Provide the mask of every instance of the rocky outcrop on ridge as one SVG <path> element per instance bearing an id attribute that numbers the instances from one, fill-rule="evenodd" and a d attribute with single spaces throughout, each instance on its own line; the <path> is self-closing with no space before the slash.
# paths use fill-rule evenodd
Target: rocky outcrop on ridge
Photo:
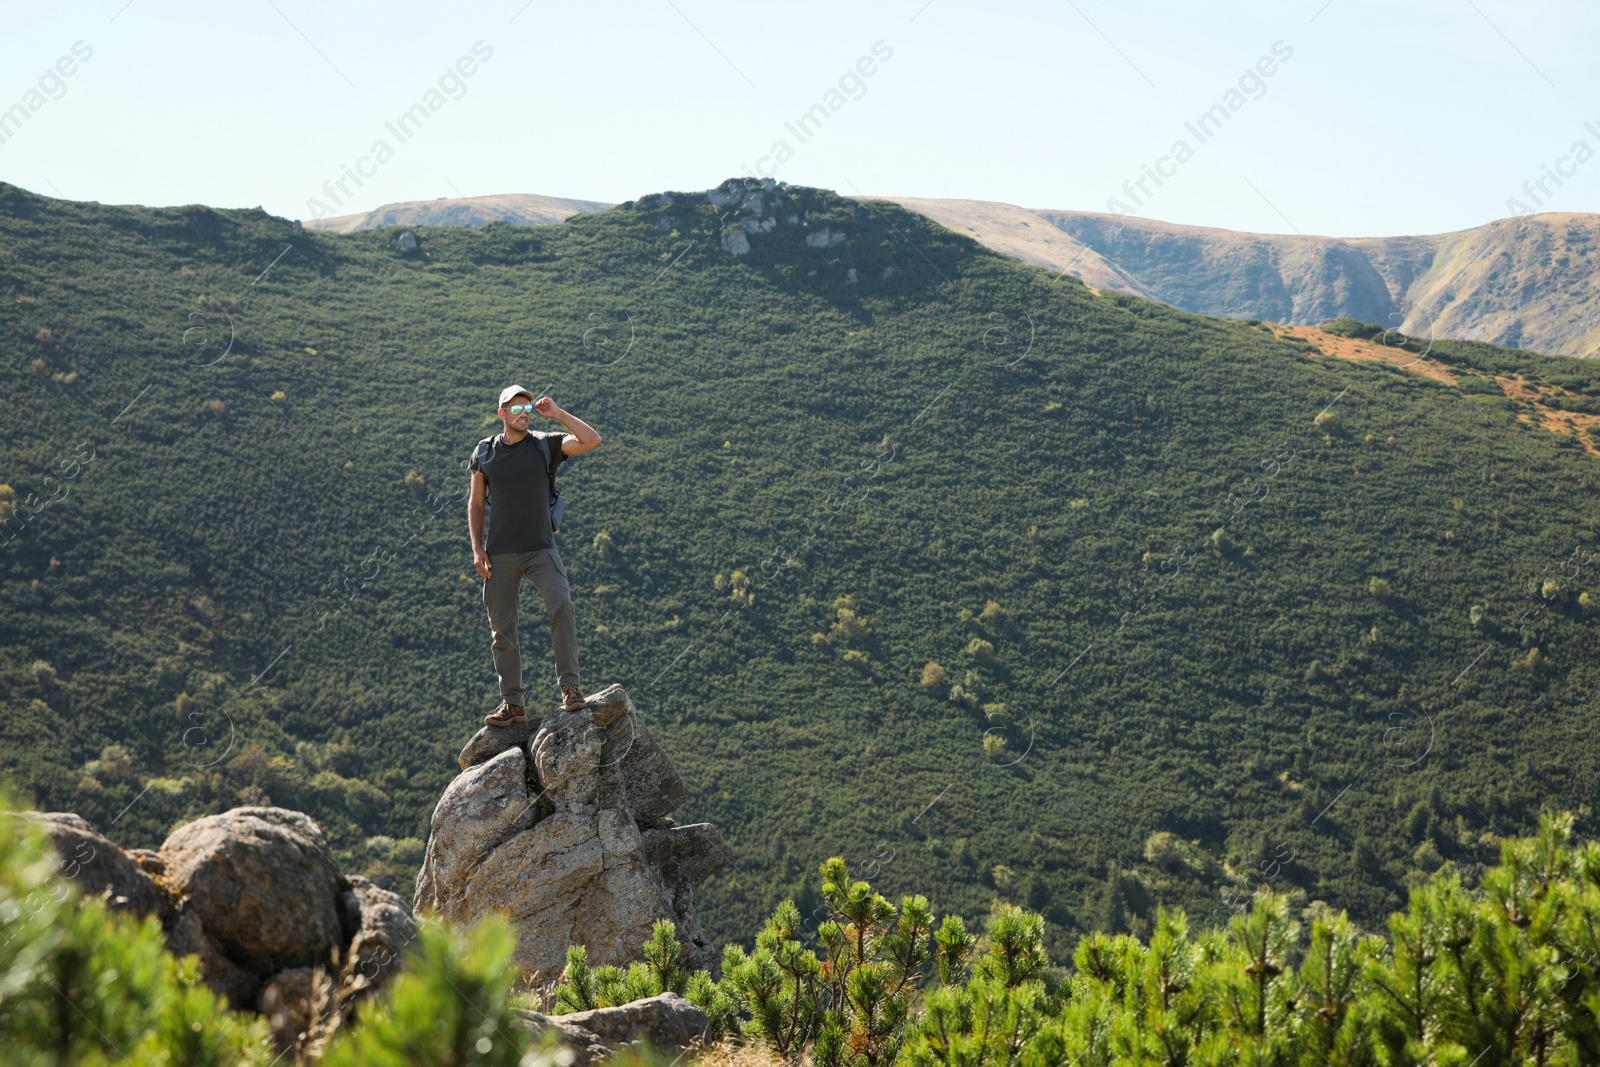
<path id="1" fill-rule="evenodd" d="M 733 858 L 730 848 L 712 824 L 680 825 L 669 817 L 689 793 L 622 686 L 614 684 L 589 698 L 593 708 L 570 712 L 558 711 L 535 723 L 479 730 L 459 754 L 462 773 L 449 784 L 435 809 L 413 908 L 466 924 L 494 911 L 508 916 L 517 932 L 516 962 L 526 978 L 555 979 L 562 970 L 568 945 L 586 945 L 590 965 L 625 965 L 636 958 L 657 919 L 672 920 L 685 947 L 684 965 L 708 970 L 719 958 L 694 912 L 695 890 L 702 881 Z"/>

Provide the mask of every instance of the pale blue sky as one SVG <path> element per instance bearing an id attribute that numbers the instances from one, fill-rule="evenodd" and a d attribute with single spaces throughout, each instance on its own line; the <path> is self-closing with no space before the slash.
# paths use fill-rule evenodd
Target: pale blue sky
<path id="1" fill-rule="evenodd" d="M 782 180 L 857 193 L 988 199 L 1034 207 L 1099 210 L 1183 138 L 1194 151 L 1138 206 L 1143 217 L 1247 230 L 1360 236 L 1454 231 L 1511 214 L 1506 201 L 1583 141 L 1600 152 L 1600 8 L 1567 0 L 1288 0 L 1214 3 L 1092 0 L 1008 4 L 911 0 L 776 5 L 705 0 L 357 5 L 288 0 L 237 0 L 229 4 L 91 0 L 11 9 L 0 45 L 0 110 L 41 102 L 0 146 L 0 178 L 46 195 L 101 202 L 262 208 L 285 217 L 313 218 L 313 196 L 343 214 L 401 200 L 520 191 L 618 202 L 657 190 L 705 188 L 754 166 L 783 140 L 793 156 L 764 165 Z M 1280 40 L 1293 55 L 1239 97 L 1221 130 L 1202 144 L 1184 126 L 1216 103 Z M 445 100 L 404 144 L 384 127 L 420 101 L 478 40 L 493 54 L 433 101 Z M 1545 185 L 1547 210 L 1600 211 L 1600 159 L 1561 164 L 1571 177 Z M 382 138 L 393 151 L 335 206 L 322 191 Z M 26 95 L 79 40 L 93 55 L 36 97 Z M 818 103 L 837 108 L 804 143 L 784 126 Z M 865 77 L 847 75 L 877 44 L 892 54 Z"/>

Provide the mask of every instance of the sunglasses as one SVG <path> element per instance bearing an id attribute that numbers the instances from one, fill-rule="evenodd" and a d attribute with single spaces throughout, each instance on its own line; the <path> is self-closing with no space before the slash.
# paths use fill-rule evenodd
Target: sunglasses
<path id="1" fill-rule="evenodd" d="M 535 406 L 532 404 L 519 404 L 510 406 L 507 410 L 511 416 L 517 416 L 523 414 L 531 414 L 535 412 Z"/>

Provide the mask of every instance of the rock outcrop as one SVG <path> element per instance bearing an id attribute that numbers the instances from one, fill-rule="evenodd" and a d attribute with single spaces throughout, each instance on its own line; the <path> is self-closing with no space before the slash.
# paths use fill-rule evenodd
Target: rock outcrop
<path id="1" fill-rule="evenodd" d="M 139 915 L 155 915 L 166 927 L 175 914 L 177 901 L 159 885 L 152 874 L 161 874 L 161 864 L 151 859 L 147 849 L 139 855 L 125 851 L 103 836 L 95 832 L 86 820 L 74 813 L 31 813 L 27 815 L 37 822 L 50 838 L 61 858 L 60 873 L 85 895 L 100 898 L 112 911 L 129 911 Z"/>
<path id="2" fill-rule="evenodd" d="M 332 859 L 320 829 L 307 815 L 278 808 L 243 808 L 198 820 L 177 829 L 161 847 L 168 883 L 182 898 L 184 910 L 194 914 L 225 955 L 262 980 L 282 970 L 334 963 L 354 935 L 359 918 L 341 907 L 349 883 Z"/>
<path id="3" fill-rule="evenodd" d="M 721 246 L 736 258 L 749 254 L 752 247 L 750 236 L 770 233 L 780 225 L 804 228 L 808 225 L 801 212 L 797 212 L 794 191 L 786 184 L 771 178 L 730 178 L 704 195 L 713 206 L 725 209 L 720 221 L 723 225 Z M 829 248 L 843 243 L 847 238 L 843 231 L 823 229 L 805 234 L 804 245 L 810 248 Z"/>
<path id="4" fill-rule="evenodd" d="M 571 1067 L 585 1067 L 624 1047 L 644 1042 L 658 1052 L 681 1051 L 705 1046 L 709 1039 L 708 1017 L 697 1005 L 674 993 L 667 992 L 618 1006 L 555 1016 L 519 1009 L 515 1013 L 526 1024 L 538 1031 L 553 1030 L 561 1042 L 576 1053 Z"/>
<path id="5" fill-rule="evenodd" d="M 262 1011 L 284 1051 L 307 1030 L 306 1011 L 317 1016 L 321 1033 L 331 1032 L 356 997 L 377 987 L 398 965 L 401 951 L 415 937 L 415 921 L 401 898 L 366 879 L 341 873 L 317 824 L 303 813 L 273 807 L 241 807 L 178 827 L 158 851 L 122 849 L 71 813 L 25 813 L 40 824 L 60 854 L 62 876 L 112 909 L 156 917 L 165 931 L 169 949 L 176 955 L 198 954 L 204 979 L 234 1007 Z"/>
<path id="6" fill-rule="evenodd" d="M 493 911 L 507 915 L 517 930 L 516 962 L 526 976 L 552 980 L 562 971 L 568 945 L 586 945 L 590 965 L 625 964 L 636 959 L 656 920 L 674 921 L 690 967 L 709 968 L 719 959 L 694 912 L 697 885 L 733 858 L 720 833 L 710 824 L 679 825 L 667 816 L 687 798 L 687 789 L 623 688 L 614 684 L 590 698 L 593 708 L 572 712 L 557 711 L 531 727 L 484 728 L 466 744 L 458 760 L 464 771 L 448 785 L 435 810 L 413 907 L 456 922 L 471 922 Z"/>

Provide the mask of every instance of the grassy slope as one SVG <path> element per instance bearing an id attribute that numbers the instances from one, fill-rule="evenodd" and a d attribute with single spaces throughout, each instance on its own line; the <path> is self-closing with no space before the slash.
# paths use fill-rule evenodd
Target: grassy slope
<path id="1" fill-rule="evenodd" d="M 1412 281 L 1405 294 L 1406 327 L 1411 333 L 1500 342 L 1527 349 L 1593 357 L 1600 352 L 1600 326 L 1591 310 L 1600 294 L 1600 216 L 1583 213 L 1550 213 L 1518 219 L 1506 219 L 1467 231 L 1437 236 L 1428 269 Z"/>
<path id="2" fill-rule="evenodd" d="M 1059 272 L 1069 272 L 1094 289 L 1115 288 L 1143 296 L 1140 284 L 1091 248 L 1063 232 L 1049 220 L 1028 209 L 1004 203 L 967 200 L 888 197 L 883 198 L 929 218 L 948 229 L 974 239 L 990 249 L 1031 264 Z"/>
<path id="3" fill-rule="evenodd" d="M 651 199 L 545 229 L 423 230 L 421 254 L 400 254 L 387 231 L 303 236 L 260 212 L 105 207 L 53 201 L 6 187 L 0 316 L 7 418 L 0 432 L 0 478 L 25 497 L 83 439 L 96 457 L 0 556 L 0 769 L 128 844 L 154 844 L 175 821 L 263 796 L 315 813 L 349 865 L 406 887 L 414 868 L 368 837 L 418 838 L 464 739 L 494 699 L 487 633 L 457 497 L 430 505 L 405 480 L 451 495 L 501 382 L 543 388 L 604 433 L 605 446 L 566 469 L 569 525 L 559 537 L 577 592 L 586 685 L 626 684 L 692 788 L 687 818 L 722 825 L 740 859 L 706 885 L 701 908 L 713 936 L 743 938 L 829 854 L 844 852 L 886 892 L 928 891 L 940 907 L 980 916 L 996 894 L 1045 910 L 1058 952 L 1082 929 L 1175 902 L 1215 919 L 1220 891 L 1252 872 L 1375 920 L 1399 903 L 1423 842 L 1466 868 L 1493 855 L 1492 834 L 1527 828 L 1541 800 L 1576 808 L 1594 803 L 1595 624 L 1572 603 L 1547 607 L 1518 632 L 1531 581 L 1595 537 L 1594 461 L 1568 440 L 1518 423 L 1514 404 L 1385 367 L 1329 360 L 1265 332 L 1055 280 L 892 206 L 796 190 L 811 228 L 844 229 L 846 244 L 815 250 L 782 225 L 737 261 L 719 246 L 726 219 L 698 193 Z M 930 659 L 1004 711 L 962 706 L 916 684 Z M 1144 862 L 1145 838 L 1162 829 L 1197 843 L 1168 870 Z M 818 644 L 848 596 L 870 632 Z M 538 620 L 527 630 L 534 681 L 553 673 Z M 744 608 L 713 580 L 741 568 L 755 599 Z M 1160 563 L 1182 548 L 1193 561 L 1164 583 Z M 224 328 L 232 315 L 234 348 L 187 330 Z M 37 657 L 59 672 L 53 689 L 29 674 Z M 975 637 L 993 643 L 992 663 L 965 651 Z M 1573 598 L 1595 572 L 1574 562 Z M 1587 390 L 1586 368 L 1555 360 Z M 973 619 L 992 598 L 1006 617 Z M 1548 663 L 1519 668 L 1535 643 Z M 985 758 L 986 729 L 1007 748 Z"/>

